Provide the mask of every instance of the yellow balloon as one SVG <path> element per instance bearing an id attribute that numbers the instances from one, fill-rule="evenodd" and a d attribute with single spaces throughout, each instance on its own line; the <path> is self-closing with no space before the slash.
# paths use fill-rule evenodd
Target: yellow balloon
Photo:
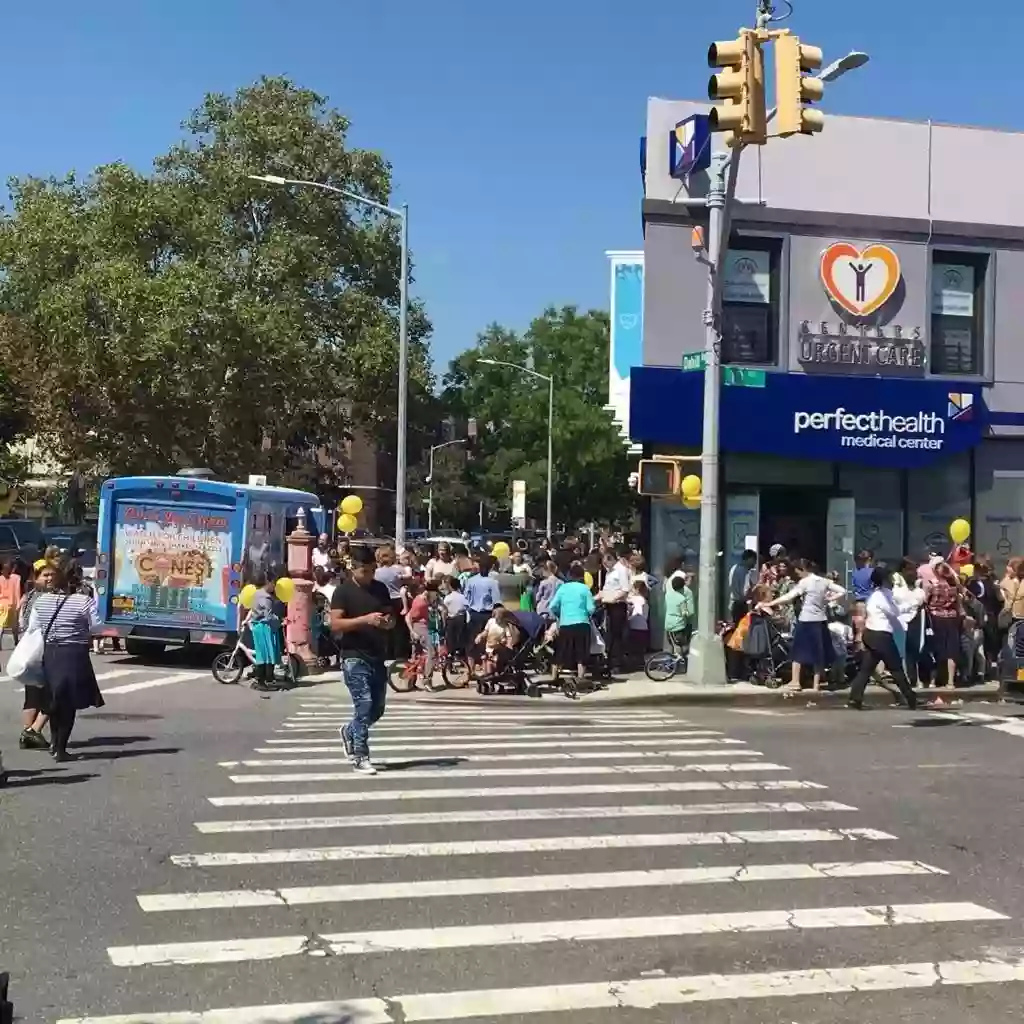
<path id="1" fill-rule="evenodd" d="M 700 477 L 692 474 L 683 478 L 681 486 L 681 491 L 684 498 L 694 499 L 700 496 L 702 487 Z"/>
<path id="2" fill-rule="evenodd" d="M 949 533 L 951 538 L 955 544 L 962 544 L 967 540 L 971 533 L 971 528 L 970 523 L 965 519 L 959 518 L 951 522 L 949 529 Z"/>
<path id="3" fill-rule="evenodd" d="M 592 588 L 594 583 L 593 576 L 589 571 L 585 571 L 584 576 L 584 583 L 588 588 Z"/>
<path id="4" fill-rule="evenodd" d="M 960 567 L 960 575 L 966 578 L 969 578 L 973 577 L 975 570 L 975 566 L 972 564 L 966 564 Z"/>
<path id="5" fill-rule="evenodd" d="M 357 516 L 363 509 L 363 503 L 361 498 L 356 495 L 348 495 L 343 500 L 341 504 L 341 511 L 345 514 L 353 516 Z"/>
<path id="6" fill-rule="evenodd" d="M 510 547 L 505 541 L 499 541 L 492 546 L 492 553 L 494 557 L 499 558 L 507 557 L 510 553 Z"/>
<path id="7" fill-rule="evenodd" d="M 701 505 L 701 501 L 700 496 L 693 498 L 684 497 L 682 500 L 682 504 L 689 509 L 699 509 Z"/>
<path id="8" fill-rule="evenodd" d="M 239 595 L 239 603 L 245 608 L 250 610 L 257 592 L 256 586 L 250 583 L 243 587 Z"/>
<path id="9" fill-rule="evenodd" d="M 358 521 L 355 515 L 348 513 L 344 513 L 338 518 L 337 525 L 339 530 L 343 533 L 350 534 L 358 527 Z"/>
<path id="10" fill-rule="evenodd" d="M 290 602 L 294 596 L 295 592 L 295 585 L 293 580 L 288 577 L 282 577 L 275 582 L 275 596 L 282 602 L 286 604 Z"/>

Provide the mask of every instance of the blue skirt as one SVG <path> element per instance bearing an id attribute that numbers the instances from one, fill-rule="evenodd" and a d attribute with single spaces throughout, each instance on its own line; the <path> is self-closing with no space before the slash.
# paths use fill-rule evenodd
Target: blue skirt
<path id="1" fill-rule="evenodd" d="M 834 650 L 827 622 L 803 621 L 798 620 L 795 626 L 791 650 L 791 660 L 796 663 L 816 669 L 828 668 L 834 660 Z"/>
<path id="2" fill-rule="evenodd" d="M 262 621 L 252 624 L 251 628 L 253 643 L 255 664 L 260 665 L 266 664 L 275 665 L 281 660 L 280 628 L 276 624 L 272 625 Z"/>

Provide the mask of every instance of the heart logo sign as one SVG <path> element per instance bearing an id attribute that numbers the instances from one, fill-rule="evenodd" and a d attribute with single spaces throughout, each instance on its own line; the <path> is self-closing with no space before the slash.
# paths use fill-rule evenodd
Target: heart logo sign
<path id="1" fill-rule="evenodd" d="M 879 243 L 870 244 L 861 250 L 847 242 L 836 242 L 825 249 L 821 256 L 820 275 L 825 290 L 837 305 L 856 317 L 866 317 L 881 308 L 893 295 L 901 279 L 900 261 L 895 252 L 887 246 Z"/>

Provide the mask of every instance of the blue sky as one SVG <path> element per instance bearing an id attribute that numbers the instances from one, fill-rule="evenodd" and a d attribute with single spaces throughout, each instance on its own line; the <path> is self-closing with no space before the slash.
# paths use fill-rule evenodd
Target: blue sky
<path id="1" fill-rule="evenodd" d="M 434 357 L 441 369 L 491 321 L 521 328 L 548 303 L 606 307 L 608 283 L 604 250 L 641 246 L 638 140 L 643 133 L 646 97 L 704 98 L 707 78 L 706 45 L 752 22 L 753 0 L 519 0 L 509 4 L 473 0 L 276 0 L 53 0 L 45 6 L 12 3 L 0 16 L 5 47 L 0 69 L 1 176 L 82 171 L 117 158 L 145 168 L 179 136 L 179 124 L 207 90 L 231 91 L 263 74 L 283 74 L 324 94 L 353 121 L 352 144 L 382 151 L 395 167 L 396 200 L 410 203 L 417 293 L 425 299 L 435 327 Z M 1013 75 L 1001 77 L 1000 69 L 1017 67 L 1011 47 L 1022 20 L 1018 3 L 994 0 L 971 6 L 969 22 L 924 0 L 795 0 L 794 32 L 825 50 L 826 62 L 854 48 L 870 51 L 872 62 L 827 90 L 825 111 L 1022 128 Z"/>

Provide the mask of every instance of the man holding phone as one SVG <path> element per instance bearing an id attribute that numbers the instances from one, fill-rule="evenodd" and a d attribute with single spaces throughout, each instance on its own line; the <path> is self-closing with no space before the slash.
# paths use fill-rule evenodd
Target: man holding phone
<path id="1" fill-rule="evenodd" d="M 339 647 L 344 681 L 351 695 L 354 713 L 352 721 L 340 730 L 346 754 L 357 772 L 368 775 L 377 774 L 369 755 L 369 730 L 384 714 L 387 688 L 387 631 L 394 629 L 395 621 L 388 587 L 374 578 L 376 564 L 373 552 L 365 546 L 355 546 L 351 551 L 352 568 L 349 577 L 337 586 L 331 599 L 330 627 Z"/>

